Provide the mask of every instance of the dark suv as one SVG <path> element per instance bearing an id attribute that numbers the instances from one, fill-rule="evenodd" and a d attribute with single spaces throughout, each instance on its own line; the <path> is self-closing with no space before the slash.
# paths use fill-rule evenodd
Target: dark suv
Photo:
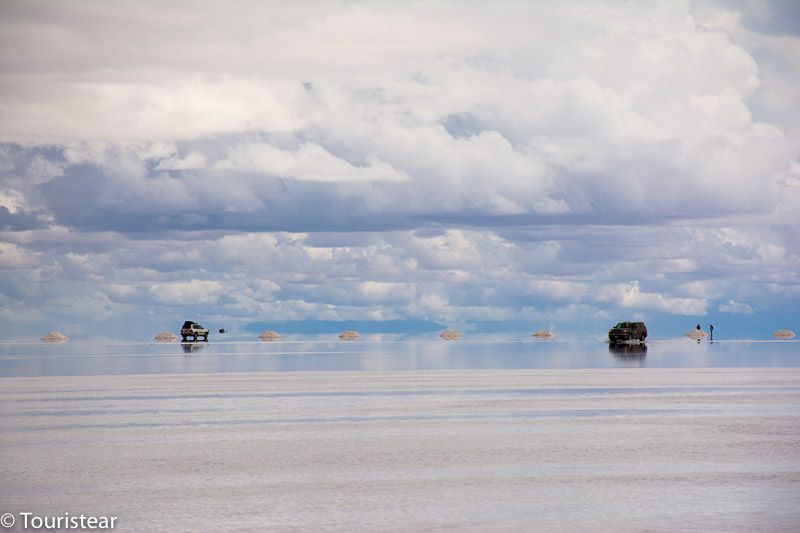
<path id="1" fill-rule="evenodd" d="M 635 340 L 644 341 L 647 336 L 647 330 L 645 324 L 642 322 L 621 322 L 609 330 L 608 336 L 610 341 L 612 344 Z"/>

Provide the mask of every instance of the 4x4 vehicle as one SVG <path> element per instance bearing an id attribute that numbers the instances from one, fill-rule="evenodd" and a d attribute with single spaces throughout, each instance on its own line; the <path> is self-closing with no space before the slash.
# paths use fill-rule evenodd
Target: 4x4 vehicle
<path id="1" fill-rule="evenodd" d="M 185 321 L 180 332 L 184 342 L 188 340 L 195 341 L 207 341 L 209 331 L 201 325 L 192 321 Z"/>
<path id="2" fill-rule="evenodd" d="M 608 336 L 610 341 L 612 344 L 635 340 L 644 341 L 647 336 L 647 330 L 645 324 L 642 322 L 621 322 L 609 330 Z"/>

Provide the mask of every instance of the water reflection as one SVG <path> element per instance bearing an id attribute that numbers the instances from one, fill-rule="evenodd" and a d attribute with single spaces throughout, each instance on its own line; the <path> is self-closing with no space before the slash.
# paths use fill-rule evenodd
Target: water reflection
<path id="1" fill-rule="evenodd" d="M 642 366 L 647 354 L 647 345 L 644 343 L 622 343 L 618 344 L 612 343 L 609 346 L 609 352 L 612 353 L 615 359 L 623 363 L 627 366 Z"/>
<path id="2" fill-rule="evenodd" d="M 609 344 L 609 352 L 613 353 L 616 356 L 629 356 L 644 357 L 647 352 L 647 345 L 644 343 L 627 343 L 613 344 Z"/>
<path id="3" fill-rule="evenodd" d="M 203 349 L 206 343 L 201 342 L 185 342 L 180 344 L 184 353 L 194 353 L 198 352 Z"/>
<path id="4" fill-rule="evenodd" d="M 182 342 L 178 350 L 173 343 L 68 343 L 57 345 L 0 343 L 0 377 L 75 375 L 105 375 L 134 373 L 239 372 L 453 370 L 462 369 L 607 368 L 645 365 L 655 367 L 800 367 L 800 343 L 787 341 L 697 343 L 686 339 L 654 340 L 644 344 L 622 344 L 612 346 L 602 341 L 479 341 L 443 342 L 439 339 L 416 341 L 362 341 L 347 344 L 337 339 L 328 341 L 224 342 Z"/>

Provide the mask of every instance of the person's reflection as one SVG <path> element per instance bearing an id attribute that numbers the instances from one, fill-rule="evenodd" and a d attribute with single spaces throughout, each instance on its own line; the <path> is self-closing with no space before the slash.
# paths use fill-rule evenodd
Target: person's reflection
<path id="1" fill-rule="evenodd" d="M 192 353 L 197 352 L 203 349 L 206 343 L 200 342 L 186 342 L 181 344 L 184 353 Z"/>

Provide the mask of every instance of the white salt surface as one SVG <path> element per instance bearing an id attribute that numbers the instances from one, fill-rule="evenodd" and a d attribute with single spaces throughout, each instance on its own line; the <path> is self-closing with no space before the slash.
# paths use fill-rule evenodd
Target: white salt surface
<path id="1" fill-rule="evenodd" d="M 0 379 L 2 429 L 0 433 L 1 511 L 61 515 L 65 512 L 119 516 L 117 531 L 333 531 L 508 530 L 575 531 L 797 531 L 800 520 L 800 369 L 609 369 L 131 375 Z"/>

